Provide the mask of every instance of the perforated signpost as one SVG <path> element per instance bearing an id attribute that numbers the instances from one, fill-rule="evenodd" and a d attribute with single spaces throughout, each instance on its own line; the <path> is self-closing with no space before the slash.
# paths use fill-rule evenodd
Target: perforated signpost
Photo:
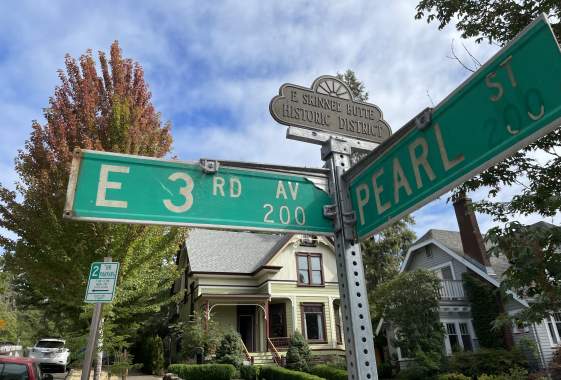
<path id="1" fill-rule="evenodd" d="M 71 172 L 64 215 L 68 218 L 87 221 L 178 225 L 222 229 L 334 235 L 343 320 L 349 380 L 377 379 L 372 329 L 359 240 L 364 239 L 400 218 L 558 127 L 561 122 L 561 52 L 546 18 L 541 16 L 435 108 L 425 110 L 393 135 L 379 108 L 375 105 L 355 101 L 348 87 L 336 77 L 321 76 L 309 88 L 290 84 L 283 85 L 270 103 L 270 112 L 275 120 L 288 126 L 287 138 L 320 145 L 326 170 L 224 161 L 202 160 L 198 163 L 166 160 L 83 150 L 76 150 Z M 371 151 L 355 165 L 351 164 L 351 151 Z M 98 285 L 106 291 L 110 288 L 109 282 Z"/>

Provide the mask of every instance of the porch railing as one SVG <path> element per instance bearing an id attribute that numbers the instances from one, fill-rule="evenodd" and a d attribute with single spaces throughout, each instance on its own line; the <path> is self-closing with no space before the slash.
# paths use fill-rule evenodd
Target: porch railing
<path id="1" fill-rule="evenodd" d="M 271 340 L 271 338 L 267 338 L 267 344 L 268 348 L 272 354 L 272 358 L 275 364 L 279 365 L 277 366 L 282 366 L 282 358 L 280 354 Z"/>
<path id="2" fill-rule="evenodd" d="M 441 280 L 441 286 L 440 293 L 441 299 L 446 300 L 458 300 L 465 299 L 465 295 L 462 280 Z"/>
<path id="3" fill-rule="evenodd" d="M 291 337 L 271 337 L 269 338 L 276 348 L 288 348 L 290 344 Z"/>
<path id="4" fill-rule="evenodd" d="M 240 339 L 244 354 L 246 358 L 246 360 L 252 364 L 254 364 L 254 359 L 249 353 L 249 352 L 242 339 Z"/>

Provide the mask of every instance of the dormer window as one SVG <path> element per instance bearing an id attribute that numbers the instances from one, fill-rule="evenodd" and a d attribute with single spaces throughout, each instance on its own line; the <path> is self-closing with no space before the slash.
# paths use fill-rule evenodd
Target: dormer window
<path id="1" fill-rule="evenodd" d="M 298 285 L 303 286 L 323 286 L 324 282 L 322 266 L 322 258 L 321 254 L 317 253 L 296 253 L 297 264 L 298 280 Z"/>

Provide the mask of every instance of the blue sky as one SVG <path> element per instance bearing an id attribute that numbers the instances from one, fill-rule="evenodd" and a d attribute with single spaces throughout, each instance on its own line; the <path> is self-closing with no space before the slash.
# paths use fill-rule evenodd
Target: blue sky
<path id="1" fill-rule="evenodd" d="M 307 1 L 183 1 L 106 1 L 86 2 L 64 1 L 6 1 L 0 3 L 0 166 L 0 182 L 12 188 L 17 178 L 13 168 L 13 159 L 28 137 L 32 120 L 43 121 L 42 111 L 58 82 L 57 70 L 62 68 L 65 53 L 77 57 L 88 49 L 108 51 L 111 42 L 119 39 L 124 55 L 141 63 L 153 96 L 153 102 L 165 121 L 171 121 L 174 140 L 173 153 L 182 159 L 190 160 L 202 157 L 298 165 L 321 166 L 319 147 L 285 139 L 285 127 L 275 123 L 269 114 L 268 104 L 282 83 L 288 82 L 308 86 L 317 76 L 353 69 L 368 89 L 371 102 L 378 105 L 394 131 L 432 102 L 436 104 L 464 80 L 469 73 L 448 57 L 453 40 L 460 56 L 469 61 L 461 47 L 462 42 L 483 62 L 498 48 L 461 40 L 454 27 L 439 31 L 436 25 L 414 19 L 416 1 L 361 1 L 339 0 Z M 443 197 L 415 213 L 419 235 L 429 228 L 457 229 L 452 208 Z M 480 224 L 484 232 L 493 224 L 488 218 L 480 215 Z M 508 198 L 519 189 L 507 189 L 501 197 Z M 521 221 L 539 220 L 536 216 L 528 216 Z M 481 192 L 473 195 L 475 199 L 485 195 Z"/>

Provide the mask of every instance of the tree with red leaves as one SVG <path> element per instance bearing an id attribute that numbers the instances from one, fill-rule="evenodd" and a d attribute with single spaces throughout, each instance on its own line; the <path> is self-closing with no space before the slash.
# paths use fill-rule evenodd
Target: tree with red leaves
<path id="1" fill-rule="evenodd" d="M 111 47 L 109 63 L 103 52 L 99 52 L 99 75 L 91 50 L 81 56 L 79 61 L 67 55 L 65 59 L 66 69 L 58 72 L 60 81 L 44 112 L 46 123 L 33 122 L 31 135 L 15 160 L 15 168 L 19 176 L 14 192 L 0 184 L 0 226 L 18 235 L 14 240 L 0 236 L 0 244 L 5 250 L 6 268 L 14 274 L 21 307 L 42 308 L 54 334 L 81 336 L 86 332 L 88 310 L 83 301 L 90 263 L 108 256 L 121 263 L 116 297 L 106 316 L 104 340 L 122 346 L 135 333 L 145 316 L 158 311 L 166 299 L 164 295 L 177 276 L 172 258 L 183 235 L 180 229 L 150 226 L 106 224 L 70 221 L 62 218 L 70 167 L 74 148 L 82 148 L 149 156 L 161 157 L 169 153 L 172 141 L 169 123 L 162 123 L 160 114 L 155 111 L 142 68 L 139 64 L 123 57 L 118 43 L 114 42 Z"/>

